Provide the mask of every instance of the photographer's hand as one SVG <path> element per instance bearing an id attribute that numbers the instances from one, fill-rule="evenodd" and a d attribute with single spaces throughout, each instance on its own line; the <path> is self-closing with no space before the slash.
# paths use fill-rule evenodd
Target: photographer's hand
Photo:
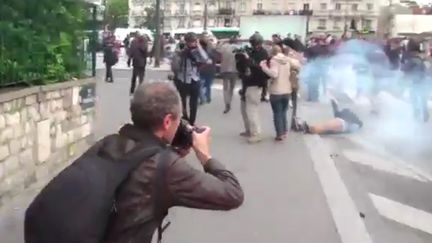
<path id="1" fill-rule="evenodd" d="M 195 132 L 192 133 L 193 139 L 193 148 L 195 152 L 198 159 L 201 163 L 204 166 L 206 162 L 208 162 L 211 158 L 209 150 L 209 142 L 210 130 L 212 130 L 208 127 L 202 127 L 203 131 L 199 133 Z"/>

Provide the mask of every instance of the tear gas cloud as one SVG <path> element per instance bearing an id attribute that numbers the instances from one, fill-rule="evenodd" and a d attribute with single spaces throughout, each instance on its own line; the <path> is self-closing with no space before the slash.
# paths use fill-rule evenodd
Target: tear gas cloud
<path id="1" fill-rule="evenodd" d="M 300 79 L 304 88 L 310 84 L 323 85 L 331 96 L 338 97 L 341 93 L 350 98 L 358 107 L 369 108 L 376 107 L 379 112 L 378 116 L 374 117 L 367 112 L 359 113 L 365 123 L 365 129 L 371 130 L 367 133 L 375 137 L 377 142 L 400 141 L 419 148 L 431 148 L 432 144 L 425 144 L 425 128 L 429 127 L 428 133 L 432 133 L 432 126 L 416 121 L 413 117 L 413 110 L 410 99 L 412 80 L 398 70 L 391 70 L 388 59 L 381 46 L 362 40 L 350 40 L 340 45 L 331 57 L 319 57 L 307 63 L 303 68 L 300 74 Z"/>

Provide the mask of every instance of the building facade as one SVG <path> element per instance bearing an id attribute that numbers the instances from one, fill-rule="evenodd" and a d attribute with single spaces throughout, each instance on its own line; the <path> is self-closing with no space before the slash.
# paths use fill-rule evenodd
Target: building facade
<path id="1" fill-rule="evenodd" d="M 376 31 L 378 18 L 381 6 L 387 3 L 383 0 L 229 0 L 161 0 L 164 31 L 167 31 L 180 28 L 196 28 L 204 26 L 204 19 L 205 5 L 207 2 L 207 27 L 228 27 L 239 26 L 240 22 L 240 16 L 245 15 L 284 15 L 305 14 L 312 13 L 309 22 L 309 32 L 342 33 L 345 28 L 356 27 L 357 30 Z M 155 0 L 129 0 L 130 7 L 129 22 L 129 27 L 138 27 L 145 17 L 145 8 L 153 5 Z"/>

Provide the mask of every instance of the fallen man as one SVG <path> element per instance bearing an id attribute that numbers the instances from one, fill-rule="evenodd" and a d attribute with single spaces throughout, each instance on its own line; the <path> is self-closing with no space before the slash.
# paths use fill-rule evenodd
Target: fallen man
<path id="1" fill-rule="evenodd" d="M 333 119 L 320 123 L 311 125 L 305 122 L 301 125 L 302 129 L 305 133 L 314 134 L 333 134 L 348 133 L 352 133 L 358 131 L 363 125 L 363 123 L 355 113 L 348 109 L 344 109 L 340 111 L 337 104 L 335 100 L 331 100 L 331 104 L 333 109 L 334 117 Z"/>

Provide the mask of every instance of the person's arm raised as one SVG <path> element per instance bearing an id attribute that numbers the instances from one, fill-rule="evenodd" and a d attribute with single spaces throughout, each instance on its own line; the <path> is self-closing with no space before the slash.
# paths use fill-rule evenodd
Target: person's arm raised
<path id="1" fill-rule="evenodd" d="M 187 163 L 181 159 L 175 162 L 169 167 L 167 175 L 168 185 L 175 206 L 183 206 L 193 208 L 217 210 L 228 210 L 237 208 L 243 203 L 244 197 L 243 191 L 237 179 L 232 172 L 228 171 L 221 163 L 211 157 L 208 148 L 209 130 L 211 129 L 207 128 L 201 133 L 193 133 L 194 145 L 193 147 L 198 158 L 203 166 L 205 173 L 195 169 Z"/>

